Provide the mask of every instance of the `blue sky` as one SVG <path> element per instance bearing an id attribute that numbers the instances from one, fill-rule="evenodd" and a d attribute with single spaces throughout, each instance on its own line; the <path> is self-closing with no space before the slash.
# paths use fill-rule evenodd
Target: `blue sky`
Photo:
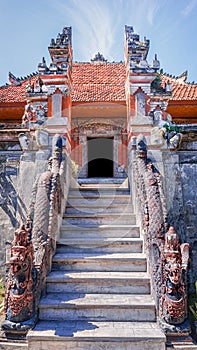
<path id="1" fill-rule="evenodd" d="M 110 61 L 124 61 L 124 24 L 132 25 L 143 41 L 145 35 L 150 41 L 151 45 L 147 61 L 151 62 L 156 52 L 165 72 L 176 76 L 188 69 L 188 82 L 197 81 L 197 46 L 196 42 L 197 28 L 197 0 L 0 0 L 0 41 L 1 45 L 0 56 L 0 86 L 8 82 L 8 72 L 10 71 L 17 76 L 24 76 L 36 71 L 38 64 L 44 56 L 49 64 L 48 48 L 51 38 L 55 38 L 64 26 L 72 26 L 73 52 L 74 61 L 89 61 L 99 51 Z"/>

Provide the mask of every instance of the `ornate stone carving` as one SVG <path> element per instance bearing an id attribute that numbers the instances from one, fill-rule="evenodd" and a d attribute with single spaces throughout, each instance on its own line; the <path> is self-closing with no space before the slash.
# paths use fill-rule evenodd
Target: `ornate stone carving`
<path id="1" fill-rule="evenodd" d="M 149 65 L 146 59 L 148 54 L 150 43 L 150 41 L 145 38 L 144 37 L 144 41 L 140 41 L 140 39 L 139 35 L 135 33 L 133 27 L 131 26 L 127 26 L 126 24 L 125 29 L 125 37 L 126 45 L 128 53 L 129 61 L 129 68 L 132 72 L 153 73 L 157 72 L 160 67 L 160 63 L 158 60 L 156 55 L 151 65 Z"/>
<path id="2" fill-rule="evenodd" d="M 19 139 L 20 145 L 23 151 L 27 151 L 32 148 L 31 147 L 32 140 L 29 133 L 21 133 L 18 135 Z"/>
<path id="3" fill-rule="evenodd" d="M 26 125 L 28 123 L 36 120 L 35 110 L 33 106 L 33 103 L 29 100 L 27 100 L 27 105 L 26 103 L 24 114 L 22 118 L 22 124 Z"/>
<path id="4" fill-rule="evenodd" d="M 35 135 L 37 144 L 40 149 L 45 148 L 49 146 L 49 134 L 47 130 L 43 129 L 39 129 L 35 131 Z"/>
<path id="5" fill-rule="evenodd" d="M 94 134 L 106 134 L 109 132 L 113 133 L 114 135 L 114 132 L 125 132 L 125 123 L 124 121 L 120 121 L 117 123 L 112 122 L 114 121 L 108 120 L 103 121 L 101 120 L 97 120 L 91 119 L 90 121 L 86 121 L 79 124 L 78 122 L 75 126 L 74 132 L 75 131 L 76 132 Z"/>
<path id="6" fill-rule="evenodd" d="M 40 73 L 45 72 L 49 71 L 48 70 L 48 69 L 45 58 L 43 56 L 42 61 L 42 62 L 38 64 L 38 70 Z"/>
<path id="7" fill-rule="evenodd" d="M 152 293 L 156 303 L 159 313 L 161 327 L 163 328 L 166 333 L 188 333 L 190 330 L 187 320 L 187 303 L 186 280 L 186 273 L 189 256 L 189 244 L 185 243 L 180 245 L 178 236 L 173 227 L 168 228 L 168 221 L 166 203 L 162 185 L 161 176 L 152 163 L 147 157 L 147 152 L 144 135 L 139 135 L 136 140 L 136 159 L 133 164 L 135 190 L 138 205 L 137 209 L 141 217 L 142 228 L 145 235 L 145 245 L 148 255 L 152 284 Z"/>
<path id="8" fill-rule="evenodd" d="M 100 64 L 104 63 L 107 63 L 107 59 L 105 59 L 103 55 L 99 52 L 93 57 L 95 58 L 91 59 L 91 62 L 94 63 L 102 63 Z"/>
<path id="9" fill-rule="evenodd" d="M 149 218 L 148 205 L 146 189 L 145 180 L 146 168 L 147 154 L 147 150 L 145 142 L 145 138 L 141 133 L 135 140 L 136 152 L 137 160 L 134 164 L 135 169 L 134 174 L 136 186 L 136 196 L 138 199 L 141 217 L 143 229 L 147 233 L 148 228 L 149 224 Z M 145 243 L 147 246 L 147 239 Z M 148 239 L 148 237 L 146 234 L 146 238 Z M 134 147 L 134 143 L 133 146 L 131 147 Z"/>
<path id="10" fill-rule="evenodd" d="M 165 236 L 165 240 L 162 263 L 163 267 L 163 284 L 162 289 L 163 291 L 160 306 L 160 315 L 163 320 L 168 323 L 174 325 L 183 323 L 187 317 L 187 301 L 186 284 L 185 275 L 187 267 L 189 256 L 189 244 L 185 243 L 180 246 L 178 236 L 173 227 L 170 227 Z"/>
<path id="11" fill-rule="evenodd" d="M 33 326 L 36 320 L 38 303 L 42 292 L 45 286 L 45 282 L 46 276 L 50 270 L 52 256 L 54 252 L 59 225 L 59 220 L 58 216 L 61 211 L 61 198 L 62 194 L 61 183 L 61 176 L 64 180 L 64 173 L 61 167 L 62 163 L 62 138 L 58 135 L 54 136 L 52 148 L 52 157 L 49 161 L 49 169 L 41 174 L 35 182 L 33 187 L 31 201 L 26 226 L 22 225 L 15 233 L 15 237 L 11 247 L 7 288 L 6 293 L 5 305 L 6 319 L 2 326 L 7 333 L 12 332 L 23 333 Z"/>
<path id="12" fill-rule="evenodd" d="M 27 100 L 27 105 L 26 103 L 24 114 L 22 118 L 22 124 L 26 126 L 30 126 L 34 124 L 38 124 L 41 125 L 45 122 L 47 114 L 47 107 L 45 103 L 36 103 L 38 102 L 33 103 L 29 100 Z"/>
<path id="13" fill-rule="evenodd" d="M 33 264 L 34 251 L 31 239 L 31 228 L 27 226 L 22 225 L 19 229 L 15 231 L 15 236 L 13 241 L 11 245 L 10 264 L 7 281 L 7 287 L 5 301 L 6 319 L 1 327 L 4 329 L 8 329 L 13 330 L 17 328 L 18 331 L 22 331 L 29 327 L 24 321 L 30 320 L 34 315 L 35 311 L 35 305 L 34 292 L 36 280 L 36 271 Z"/>
<path id="14" fill-rule="evenodd" d="M 71 44 L 72 32 L 71 27 L 64 27 L 61 33 L 58 34 L 56 40 L 52 39 L 49 48 L 49 52 L 51 56 L 52 61 L 49 67 L 44 67 L 45 68 L 40 67 L 41 71 L 40 70 L 41 74 L 67 74 L 68 72 L 69 67 L 71 68 L 72 63 L 72 59 L 69 48 Z"/>
<path id="15" fill-rule="evenodd" d="M 162 126 L 165 124 L 170 125 L 172 123 L 172 119 L 170 114 L 166 112 L 158 105 L 157 105 L 153 112 L 153 118 L 154 126 L 164 127 Z"/>
<path id="16" fill-rule="evenodd" d="M 162 141 L 158 138 L 163 138 L 163 141 L 166 140 L 167 147 L 172 148 L 177 148 L 181 142 L 182 136 L 179 129 L 176 125 L 172 123 L 172 120 L 171 115 L 166 112 L 162 109 L 160 105 L 157 105 L 153 111 L 151 112 L 153 119 L 153 123 L 155 128 L 153 129 L 152 134 L 151 141 L 154 143 L 158 143 L 159 141 L 162 145 Z M 158 133 L 158 137 L 156 136 Z"/>
<path id="17" fill-rule="evenodd" d="M 140 116 L 145 116 L 146 113 L 145 112 L 146 101 L 145 100 L 145 94 L 143 92 L 139 92 L 136 94 L 137 110 L 137 115 Z"/>
<path id="18" fill-rule="evenodd" d="M 56 41 L 53 39 L 52 38 L 50 46 L 53 47 L 57 47 L 67 45 L 69 43 L 71 43 L 71 27 L 64 27 L 61 34 L 59 32 L 56 39 Z"/>

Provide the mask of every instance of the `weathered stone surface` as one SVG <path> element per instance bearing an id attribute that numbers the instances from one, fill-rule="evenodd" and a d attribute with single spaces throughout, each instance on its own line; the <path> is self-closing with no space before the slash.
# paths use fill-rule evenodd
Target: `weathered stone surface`
<path id="1" fill-rule="evenodd" d="M 181 242 L 188 242 L 190 245 L 191 258 L 188 273 L 189 282 L 188 287 L 188 292 L 193 292 L 195 288 L 194 284 L 197 278 L 196 266 L 197 262 L 197 228 L 197 211 L 196 207 L 197 199 L 197 176 L 196 178 L 197 170 L 197 153 L 193 143 L 192 142 L 193 147 L 192 151 L 182 150 L 178 152 L 163 152 L 164 172 L 165 196 L 166 194 L 169 221 L 175 228 L 175 229 L 179 234 Z"/>
<path id="2" fill-rule="evenodd" d="M 20 153 L 17 152 L 17 154 L 13 156 L 12 152 L 5 155 L 0 154 L 0 262 L 1 260 L 0 269 L 0 276 L 3 277 L 5 276 L 5 265 L 2 263 L 5 262 L 5 251 L 6 241 L 13 239 L 14 231 L 17 226 L 17 222 L 16 218 L 17 208 L 23 209 L 23 203 L 17 200 L 17 182 L 19 166 L 19 161 Z"/>
<path id="3" fill-rule="evenodd" d="M 30 332 L 28 336 L 29 350 L 44 349 L 52 349 L 52 343 L 54 347 L 54 342 L 56 339 L 56 346 L 58 350 L 68 349 L 89 350 L 101 349 L 108 350 L 117 350 L 121 349 L 128 350 L 143 350 L 141 349 L 150 350 L 165 350 L 165 337 L 156 324 L 151 322 L 147 323 L 143 322 L 138 323 L 134 322 L 90 322 L 86 321 L 82 322 L 78 321 L 66 322 L 47 322 L 38 324 L 34 332 Z M 41 336 L 43 340 L 39 340 Z"/>
<path id="4" fill-rule="evenodd" d="M 2 341 L 4 340 L 0 341 L 0 349 L 3 350 L 27 350 L 28 348 L 27 342 L 26 341 L 22 342 L 18 341 L 19 342 L 15 341 L 16 342 L 12 341 Z"/>
<path id="5" fill-rule="evenodd" d="M 53 261 L 52 270 L 47 277 L 46 281 L 47 285 L 46 296 L 41 299 L 39 306 L 39 322 L 35 329 L 28 334 L 28 341 L 29 349 L 41 348 L 51 348 L 52 342 L 60 349 L 126 349 L 140 349 L 141 345 L 149 350 L 164 349 L 165 337 L 157 325 L 155 304 L 150 293 L 150 279 L 146 269 L 146 258 L 142 251 L 143 242 L 136 227 L 129 231 L 129 236 L 119 236 L 130 228 L 125 222 L 125 218 L 123 214 L 119 225 L 108 224 L 91 226 L 91 224 L 79 218 L 81 236 L 75 237 L 76 230 L 72 230 L 68 240 L 66 232 L 71 230 L 66 231 L 62 229 Z M 98 217 L 97 207 L 94 207 L 91 213 L 83 212 L 83 218 Z M 86 190 L 84 192 L 94 201 L 94 195 L 98 196 L 97 189 Z M 80 204 L 85 203 L 82 194 L 78 202 L 77 209 L 73 206 L 73 216 L 77 214 Z M 107 215 L 108 209 L 106 205 L 101 216 L 109 220 L 110 216 L 114 214 L 113 210 Z M 98 237 L 100 228 L 108 231 L 109 226 L 109 233 Z M 126 201 L 125 206 L 129 206 L 132 214 L 132 205 L 127 203 L 128 197 L 124 195 Z M 70 216 L 67 212 L 63 227 Z M 118 248 L 118 253 L 114 253 L 114 247 Z M 124 201 L 121 206 L 124 213 Z M 112 191 L 110 196 L 114 199 Z M 141 242 L 139 248 L 137 242 Z"/>
<path id="6" fill-rule="evenodd" d="M 140 271 L 146 271 L 146 254 L 136 253 L 130 254 L 130 252 L 123 255 L 120 253 L 99 254 L 99 256 L 95 253 L 80 253 L 82 254 L 74 253 L 68 253 L 64 254 L 58 253 L 53 257 L 53 268 L 66 271 L 79 271 L 83 270 L 88 271 L 120 271 Z"/>

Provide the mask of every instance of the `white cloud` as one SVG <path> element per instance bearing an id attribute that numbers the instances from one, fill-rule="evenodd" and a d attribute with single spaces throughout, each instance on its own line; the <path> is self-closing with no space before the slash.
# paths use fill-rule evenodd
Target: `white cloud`
<path id="1" fill-rule="evenodd" d="M 154 24 L 155 20 L 157 17 L 157 13 L 160 9 L 162 5 L 163 6 L 165 2 L 164 0 L 162 4 L 161 1 L 149 1 L 147 2 L 146 0 L 147 8 L 147 12 L 146 10 L 147 15 L 147 19 L 149 24 L 152 26 Z"/>
<path id="2" fill-rule="evenodd" d="M 104 57 L 111 61 L 112 60 L 123 59 L 124 51 L 124 26 L 125 24 L 133 26 L 136 32 L 140 33 L 145 26 L 153 26 L 159 10 L 166 2 L 166 0 L 139 0 L 136 5 L 136 0 L 56 0 L 53 4 L 56 10 L 64 20 L 65 25 L 71 25 L 73 30 L 73 38 L 74 56 L 77 55 L 81 61 L 86 60 L 90 60 L 98 51 L 104 55 Z M 75 47 L 77 48 L 75 53 Z"/>
<path id="3" fill-rule="evenodd" d="M 79 48 L 80 45 L 80 56 L 84 59 L 89 59 L 93 57 L 98 51 L 105 55 L 109 60 L 111 57 L 111 50 L 114 43 L 115 37 L 115 27 L 113 23 L 113 17 L 110 11 L 110 1 L 94 0 L 93 1 L 89 0 L 69 0 L 66 4 L 59 0 L 59 5 L 56 1 L 56 10 L 58 7 L 62 15 L 66 16 L 69 21 L 68 25 L 71 25 L 73 28 L 73 35 L 75 38 L 76 44 Z"/>
<path id="4" fill-rule="evenodd" d="M 183 16 L 185 16 L 185 17 L 189 15 L 192 11 L 196 5 L 197 4 L 197 0 L 191 0 L 188 4 L 182 11 Z"/>

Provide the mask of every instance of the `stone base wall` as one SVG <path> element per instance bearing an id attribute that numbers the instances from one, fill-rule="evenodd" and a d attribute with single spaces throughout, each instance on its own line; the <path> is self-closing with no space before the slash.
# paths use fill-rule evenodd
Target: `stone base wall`
<path id="1" fill-rule="evenodd" d="M 21 152 L 12 152 L 6 151 L 0 153 L 0 278 L 5 277 L 5 259 L 6 241 L 12 240 L 14 236 L 14 232 L 18 225 L 16 217 L 17 211 L 18 202 L 17 197 L 17 182 L 19 170 L 19 165 Z M 22 206 L 22 202 L 18 204 Z"/>
<path id="2" fill-rule="evenodd" d="M 167 204 L 169 225 L 174 226 L 175 230 L 179 235 L 181 243 L 186 242 L 190 244 L 190 262 L 188 272 L 188 292 L 195 292 L 195 283 L 197 279 L 197 218 L 197 147 L 197 143 L 192 143 L 191 145 L 176 151 L 162 151 L 163 180 Z"/>
<path id="3" fill-rule="evenodd" d="M 170 222 L 178 233 L 182 242 L 186 242 L 190 244 L 190 263 L 188 273 L 188 292 L 195 292 L 195 283 L 197 279 L 197 222 L 197 149 L 192 151 L 182 150 L 171 157 L 174 161 L 174 167 L 165 153 L 164 155 L 165 177 L 165 188 L 168 205 L 168 213 Z"/>
<path id="4" fill-rule="evenodd" d="M 194 293 L 196 288 L 195 283 L 197 280 L 197 218 L 197 141 L 189 141 L 181 143 L 181 148 L 175 149 L 171 149 L 160 144 L 158 145 L 153 145 L 147 142 L 148 157 L 152 162 L 155 167 L 160 173 L 163 184 L 167 210 L 168 221 L 169 225 L 173 226 L 178 234 L 179 235 L 180 243 L 190 243 L 190 257 L 188 269 L 188 293 Z M 134 176 L 133 171 L 129 172 L 131 188 L 134 196 L 135 190 L 135 185 L 133 182 Z M 134 197 L 133 202 L 137 217 L 137 221 L 140 226 L 141 217 Z M 131 144 L 131 151 L 129 151 L 129 162 L 131 166 L 133 161 L 135 158 L 135 151 L 133 150 Z"/>

